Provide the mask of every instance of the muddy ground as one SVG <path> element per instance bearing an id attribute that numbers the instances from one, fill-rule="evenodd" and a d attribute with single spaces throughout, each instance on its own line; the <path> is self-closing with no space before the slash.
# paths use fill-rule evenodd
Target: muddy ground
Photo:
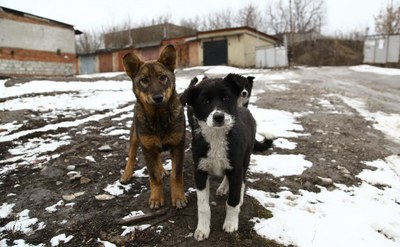
<path id="1" fill-rule="evenodd" d="M 64 246 L 101 246 L 97 239 L 106 240 L 120 246 L 272 246 L 282 246 L 273 241 L 265 239 L 257 235 L 250 220 L 254 217 L 267 218 L 273 216 L 254 199 L 246 195 L 241 209 L 239 231 L 232 234 L 223 233 L 222 226 L 225 214 L 225 197 L 215 197 L 215 191 L 221 179 L 212 178 L 211 189 L 212 213 L 210 238 L 206 241 L 199 243 L 192 236 L 197 224 L 196 193 L 191 191 L 187 191 L 188 207 L 180 210 L 172 209 L 169 197 L 169 177 L 164 177 L 167 214 L 144 221 L 139 224 L 150 224 L 151 228 L 121 236 L 121 226 L 116 222 L 134 210 L 141 210 L 146 213 L 152 212 L 147 205 L 149 194 L 147 178 L 135 178 L 131 179 L 132 189 L 111 200 L 97 200 L 95 196 L 102 193 L 102 189 L 118 180 L 121 171 L 124 167 L 127 155 L 128 141 L 117 136 L 104 136 L 100 133 L 105 129 L 117 126 L 126 126 L 131 119 L 113 120 L 119 115 L 88 122 L 77 127 L 60 129 L 36 133 L 18 138 L 19 142 L 35 137 L 43 138 L 65 132 L 72 138 L 71 143 L 47 154 L 62 154 L 58 157 L 49 161 L 35 160 L 30 164 L 20 165 L 10 172 L 1 177 L 0 194 L 0 202 L 15 203 L 14 211 L 18 212 L 29 207 L 31 217 L 36 217 L 45 223 L 46 227 L 27 236 L 17 231 L 2 233 L 11 243 L 17 239 L 23 239 L 32 244 L 44 243 L 50 246 L 49 240 L 60 233 L 75 236 Z M 268 90 L 258 95 L 255 104 L 259 107 L 283 110 L 297 113 L 312 112 L 314 114 L 305 114 L 297 119 L 309 135 L 296 138 L 297 147 L 293 150 L 274 148 L 268 151 L 265 155 L 275 152 L 282 154 L 304 154 L 306 159 L 314 164 L 301 175 L 287 177 L 283 179 L 270 175 L 249 174 L 250 178 L 260 178 L 252 183 L 252 187 L 273 192 L 279 191 L 285 188 L 295 193 L 300 189 L 318 192 L 320 185 L 334 190 L 334 183 L 354 185 L 360 182 L 354 175 L 367 168 L 362 162 L 386 157 L 394 153 L 399 154 L 399 146 L 372 127 L 373 122 L 367 120 L 337 97 L 328 97 L 329 101 L 341 114 L 334 114 L 320 105 L 317 100 L 332 95 L 344 95 L 348 97 L 369 97 L 372 106 L 395 113 L 398 102 L 390 96 L 400 91 L 399 86 L 394 86 L 389 93 L 384 89 L 371 89 L 372 85 L 378 87 L 377 83 L 364 84 L 363 75 L 350 71 L 346 68 L 318 69 L 318 73 L 306 70 L 295 72 L 300 83 L 278 82 L 287 86 L 288 90 Z M 38 112 L 21 110 L 0 112 L 1 123 L 28 120 L 18 131 L 45 126 L 49 122 L 43 120 Z M 187 135 L 185 159 L 185 188 L 194 188 L 193 171 L 190 147 L 191 135 L 189 129 Z M 50 214 L 44 209 L 59 202 L 63 196 L 83 191 L 85 193 L 72 200 L 74 206 L 60 206 L 56 212 Z M 15 142 L 0 142 L 0 161 L 12 157 L 8 150 L 15 146 Z M 70 165 L 75 165 L 74 170 L 80 172 L 81 178 L 71 179 L 67 174 L 71 169 Z M 55 123 L 67 120 L 67 116 L 58 116 L 50 121 Z M 0 227 L 10 221 L 11 216 L 0 220 Z M 144 166 L 143 159 L 139 157 L 138 169 Z M 98 150 L 105 145 L 109 146 L 109 150 Z M 332 179 L 332 182 L 323 181 L 319 177 Z M 92 155 L 96 162 L 85 159 Z M 262 89 L 263 85 L 255 85 L 255 88 Z M 373 91 L 383 92 L 375 96 Z M 11 161 L 0 165 L 11 165 Z M 365 90 L 356 90 L 357 86 Z M 86 134 L 79 134 L 84 130 Z"/>

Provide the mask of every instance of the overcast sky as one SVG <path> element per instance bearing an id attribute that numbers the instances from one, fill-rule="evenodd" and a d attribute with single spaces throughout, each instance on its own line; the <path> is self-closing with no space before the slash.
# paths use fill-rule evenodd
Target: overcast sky
<path id="1" fill-rule="evenodd" d="M 83 30 L 99 30 L 103 27 L 107 27 L 128 19 L 135 23 L 140 23 L 144 21 L 150 21 L 153 17 L 168 14 L 170 14 L 173 22 L 179 24 L 180 19 L 209 13 L 213 11 L 225 9 L 229 8 L 233 10 L 237 10 L 251 2 L 259 6 L 260 10 L 264 10 L 268 3 L 278 0 L 169 0 L 0 0 L 0 6 L 6 7 L 30 13 L 74 25 L 76 29 Z M 378 14 L 380 9 L 384 8 L 389 0 L 325 0 L 327 7 L 327 25 L 324 27 L 323 32 L 332 34 L 338 31 L 345 32 L 370 28 L 370 33 L 374 31 L 374 17 Z"/>

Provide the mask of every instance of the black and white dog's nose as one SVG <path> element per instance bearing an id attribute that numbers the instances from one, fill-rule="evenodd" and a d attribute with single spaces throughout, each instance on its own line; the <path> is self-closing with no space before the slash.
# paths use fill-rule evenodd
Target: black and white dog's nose
<path id="1" fill-rule="evenodd" d="M 224 124 L 225 117 L 224 113 L 219 112 L 215 112 L 213 115 L 213 120 L 216 124 L 220 126 Z"/>
<path id="2" fill-rule="evenodd" d="M 247 90 L 243 90 L 241 93 L 242 98 L 243 97 L 247 97 L 248 94 Z"/>

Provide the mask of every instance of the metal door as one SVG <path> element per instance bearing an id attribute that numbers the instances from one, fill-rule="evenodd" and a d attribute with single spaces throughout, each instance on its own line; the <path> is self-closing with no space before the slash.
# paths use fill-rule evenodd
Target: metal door
<path id="1" fill-rule="evenodd" d="M 220 40 L 218 41 L 214 41 L 204 42 L 203 45 L 203 65 L 218 65 L 227 64 L 227 60 L 228 60 L 227 56 L 228 51 L 227 46 L 227 40 Z"/>

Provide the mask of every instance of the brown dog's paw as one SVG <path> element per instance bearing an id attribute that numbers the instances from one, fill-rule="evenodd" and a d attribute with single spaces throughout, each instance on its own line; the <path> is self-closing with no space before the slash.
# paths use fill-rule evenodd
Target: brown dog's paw
<path id="1" fill-rule="evenodd" d="M 178 208 L 183 208 L 187 206 L 187 202 L 188 202 L 184 192 L 183 182 L 179 182 L 179 180 L 175 179 L 171 179 L 171 198 L 172 206 Z"/>
<path id="2" fill-rule="evenodd" d="M 128 183 L 132 177 L 132 173 L 130 173 L 124 172 L 121 177 L 120 180 L 121 183 L 124 184 Z"/>
<path id="3" fill-rule="evenodd" d="M 157 209 L 163 206 L 164 206 L 164 196 L 162 188 L 162 186 L 153 186 L 155 187 L 151 188 L 151 194 L 149 200 L 149 207 L 152 209 Z"/>
<path id="4" fill-rule="evenodd" d="M 164 197 L 162 196 L 158 198 L 156 198 L 150 197 L 149 202 L 149 207 L 152 209 L 157 209 L 163 206 L 164 206 Z"/>
<path id="5" fill-rule="evenodd" d="M 181 208 L 185 208 L 187 205 L 188 201 L 185 195 L 184 194 L 182 198 L 172 198 L 172 203 L 173 207 L 175 207 L 179 209 Z"/>

